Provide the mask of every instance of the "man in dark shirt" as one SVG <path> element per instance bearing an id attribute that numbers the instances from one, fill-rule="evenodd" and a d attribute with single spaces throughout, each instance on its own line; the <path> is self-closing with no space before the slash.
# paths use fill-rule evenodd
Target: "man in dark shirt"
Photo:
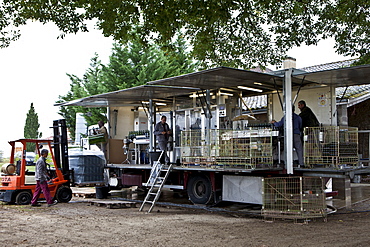
<path id="1" fill-rule="evenodd" d="M 44 196 L 47 202 L 47 206 L 49 207 L 54 205 L 58 202 L 52 200 L 52 198 L 50 194 L 50 189 L 49 191 L 47 180 L 48 182 L 49 178 L 47 171 L 46 164 L 46 158 L 48 155 L 48 150 L 44 149 L 43 148 L 40 152 L 41 156 L 36 163 L 35 176 L 36 183 L 36 187 L 31 202 L 31 206 L 41 206 L 37 202 L 42 190 Z"/>
<path id="2" fill-rule="evenodd" d="M 161 121 L 156 124 L 154 130 L 154 134 L 156 135 L 158 143 L 158 145 L 161 151 L 164 151 L 165 160 L 166 164 L 170 162 L 169 158 L 167 154 L 167 146 L 169 137 L 171 133 L 169 126 L 166 122 L 166 116 L 162 114 Z"/>
<path id="3" fill-rule="evenodd" d="M 301 139 L 302 120 L 301 117 L 294 113 L 294 105 L 292 108 L 293 116 L 292 114 L 293 120 L 293 146 L 295 149 L 297 153 L 299 165 L 300 167 L 304 167 L 303 147 Z M 274 126 L 279 128 L 284 126 L 284 120 L 285 116 L 278 122 L 274 121 L 274 120 L 271 122 Z"/>
<path id="4" fill-rule="evenodd" d="M 309 107 L 307 107 L 305 101 L 302 100 L 298 102 L 298 108 L 299 108 L 301 112 L 299 115 L 301 117 L 302 121 L 302 128 L 309 127 L 319 127 L 319 122 L 315 115 Z"/>
<path id="5" fill-rule="evenodd" d="M 301 112 L 299 115 L 302 119 L 302 131 L 303 129 L 302 142 L 305 144 L 305 151 L 308 156 L 315 155 L 315 151 L 319 150 L 319 142 L 318 138 L 319 134 L 319 130 L 318 128 L 306 129 L 303 128 L 307 127 L 319 127 L 320 125 L 319 121 L 318 120 L 315 115 L 310 108 L 306 106 L 306 102 L 302 100 L 298 102 L 298 108 L 299 108 Z"/>

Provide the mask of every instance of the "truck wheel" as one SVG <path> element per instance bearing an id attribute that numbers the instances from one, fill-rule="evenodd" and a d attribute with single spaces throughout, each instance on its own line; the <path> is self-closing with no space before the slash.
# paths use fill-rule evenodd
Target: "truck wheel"
<path id="1" fill-rule="evenodd" d="M 69 187 L 65 186 L 62 186 L 57 189 L 56 196 L 55 196 L 57 201 L 61 203 L 65 203 L 70 201 L 72 198 L 72 191 Z"/>
<path id="2" fill-rule="evenodd" d="M 189 179 L 188 183 L 187 190 L 189 198 L 194 204 L 205 204 L 209 203 L 211 199 L 213 194 L 212 191 L 212 185 L 210 179 L 206 176 L 193 176 Z"/>
<path id="3" fill-rule="evenodd" d="M 32 198 L 32 194 L 28 191 L 22 191 L 18 193 L 15 200 L 15 203 L 19 205 L 27 205 L 31 203 Z"/>

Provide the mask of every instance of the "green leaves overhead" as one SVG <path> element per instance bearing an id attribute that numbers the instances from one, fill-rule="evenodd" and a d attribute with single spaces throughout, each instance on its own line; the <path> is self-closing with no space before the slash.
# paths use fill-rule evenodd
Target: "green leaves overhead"
<path id="1" fill-rule="evenodd" d="M 339 54 L 354 56 L 363 56 L 369 53 L 370 21 L 369 13 L 370 5 L 368 0 L 258 0 L 161 0 L 77 0 L 73 1 L 61 0 L 3 0 L 4 4 L 0 6 L 0 41 L 2 46 L 6 46 L 13 40 L 19 38 L 18 26 L 25 24 L 27 20 L 36 20 L 43 23 L 54 22 L 62 32 L 61 37 L 67 33 L 75 33 L 79 31 L 87 31 L 86 20 L 94 20 L 98 29 L 101 29 L 104 35 L 113 37 L 116 41 L 125 44 L 129 42 L 139 42 L 143 44 L 171 44 L 178 35 L 182 35 L 192 49 L 192 56 L 202 62 L 203 67 L 210 67 L 220 65 L 249 68 L 253 66 L 279 63 L 288 49 L 304 44 L 315 45 L 321 39 L 332 37 L 336 40 L 336 49 Z"/>

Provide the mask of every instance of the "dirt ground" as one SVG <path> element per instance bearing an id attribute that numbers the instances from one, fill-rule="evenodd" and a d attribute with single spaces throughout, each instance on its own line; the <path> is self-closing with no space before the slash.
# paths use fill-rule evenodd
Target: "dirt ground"
<path id="1" fill-rule="evenodd" d="M 104 206 L 91 205 L 91 201 L 96 199 L 84 199 L 75 196 L 70 203 L 61 203 L 48 208 L 43 202 L 41 207 L 36 207 L 0 204 L 1 221 L 0 236 L 1 242 L 0 246 L 105 246 L 109 247 L 122 246 L 281 246 L 369 246 L 370 238 L 368 231 L 370 224 L 370 200 L 364 201 L 353 206 L 352 210 L 340 210 L 336 213 L 328 215 L 326 223 L 322 218 L 305 223 L 286 220 L 265 221 L 262 217 L 251 216 L 240 211 L 212 212 L 202 209 L 183 208 L 170 206 L 156 206 L 151 213 L 139 212 L 140 203 L 136 208 L 126 208 L 110 209 Z"/>

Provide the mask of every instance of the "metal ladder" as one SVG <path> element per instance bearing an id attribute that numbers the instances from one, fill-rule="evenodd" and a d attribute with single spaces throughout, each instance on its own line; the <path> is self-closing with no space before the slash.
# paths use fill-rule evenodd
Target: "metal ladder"
<path id="1" fill-rule="evenodd" d="M 149 213 L 151 212 L 161 193 L 162 188 L 168 177 L 172 169 L 172 165 L 171 163 L 168 167 L 164 167 L 166 166 L 160 162 L 161 158 L 164 154 L 165 150 L 164 152 L 163 150 L 157 161 L 155 161 L 153 166 L 148 180 L 145 186 L 150 186 L 150 188 L 139 210 L 140 211 L 142 211 L 146 203 L 152 204 L 151 205 L 149 209 L 148 212 Z M 163 177 L 160 174 L 165 173 Z"/>

